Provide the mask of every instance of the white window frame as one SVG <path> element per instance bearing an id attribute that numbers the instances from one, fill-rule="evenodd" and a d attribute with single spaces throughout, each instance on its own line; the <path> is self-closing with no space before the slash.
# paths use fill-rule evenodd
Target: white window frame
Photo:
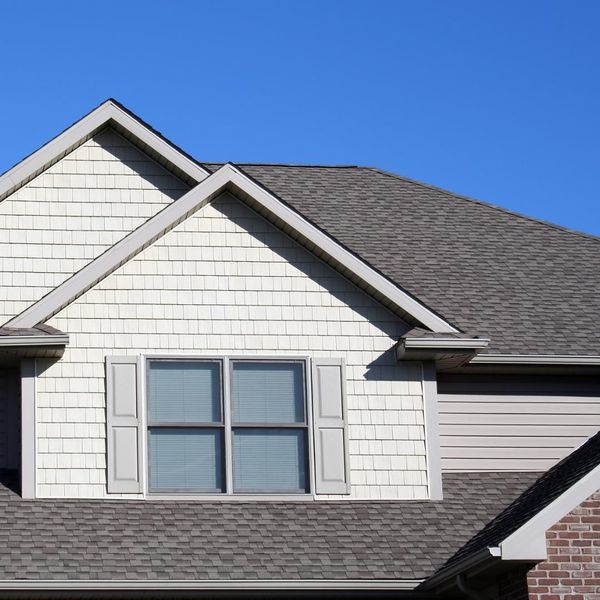
<path id="1" fill-rule="evenodd" d="M 181 498 L 218 501 L 227 500 L 258 500 L 303 501 L 316 499 L 315 488 L 314 442 L 313 421 L 311 361 L 310 357 L 305 355 L 216 354 L 189 353 L 191 354 L 142 354 L 142 399 L 143 404 L 142 423 L 145 438 L 143 446 L 142 471 L 144 478 L 144 496 L 151 500 L 177 499 Z M 176 361 L 221 361 L 221 390 L 224 443 L 224 476 L 225 492 L 155 491 L 150 489 L 149 456 L 149 426 L 148 417 L 149 407 L 147 385 L 148 363 L 155 360 Z M 303 363 L 304 377 L 305 415 L 306 423 L 301 426 L 306 432 L 307 475 L 308 491 L 295 493 L 270 491 L 246 493 L 234 493 L 233 488 L 232 438 L 231 400 L 231 374 L 234 361 L 255 362 L 299 362 Z M 275 424 L 271 426 L 285 428 L 285 424 Z"/>

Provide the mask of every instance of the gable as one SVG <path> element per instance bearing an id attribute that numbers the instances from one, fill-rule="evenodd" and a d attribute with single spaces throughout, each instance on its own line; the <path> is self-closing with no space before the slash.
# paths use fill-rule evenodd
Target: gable
<path id="1" fill-rule="evenodd" d="M 110 249 L 51 292 L 7 323 L 10 327 L 24 327 L 43 322 L 55 314 L 142 250 L 157 240 L 179 223 L 204 207 L 225 191 L 234 191 L 237 196 L 315 254 L 382 303 L 411 323 L 420 323 L 433 331 L 444 332 L 456 332 L 454 327 L 350 251 L 232 165 L 227 164 L 202 181 L 176 202 L 172 203 L 129 235 L 118 242 Z"/>
<path id="2" fill-rule="evenodd" d="M 55 288 L 141 224 L 188 190 L 188 186 L 111 128 L 105 128 L 0 203 L 0 288 L 4 291 L 0 303 L 0 323 L 4 323 Z"/>
<path id="3" fill-rule="evenodd" d="M 394 341 L 409 327 L 398 317 L 234 197 L 225 194 L 176 227 L 52 317 L 50 324 L 68 329 L 71 342 L 60 362 L 42 367 L 36 395 L 42 410 L 38 427 L 41 454 L 38 475 L 40 495 L 105 495 L 104 440 L 104 356 L 149 354 L 282 355 L 344 358 L 346 366 L 352 498 L 424 498 L 428 494 L 421 364 L 397 364 L 393 350 Z M 54 432 L 75 421 L 89 457 L 73 482 L 69 469 L 56 466 L 69 464 L 71 449 L 51 444 Z M 82 400 L 88 419 L 80 423 Z"/>

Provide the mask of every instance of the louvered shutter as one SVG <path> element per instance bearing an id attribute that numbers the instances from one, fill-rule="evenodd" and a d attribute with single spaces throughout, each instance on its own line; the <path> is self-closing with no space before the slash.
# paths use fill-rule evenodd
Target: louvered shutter
<path id="1" fill-rule="evenodd" d="M 315 481 L 317 494 L 350 494 L 345 383 L 345 371 L 343 359 L 314 359 L 313 364 L 313 410 L 315 449 Z"/>
<path id="2" fill-rule="evenodd" d="M 107 445 L 107 487 L 109 493 L 138 493 L 142 491 L 141 476 L 142 435 L 141 420 L 141 402 L 139 388 L 139 363 L 137 357 L 123 356 L 125 357 L 106 357 Z"/>

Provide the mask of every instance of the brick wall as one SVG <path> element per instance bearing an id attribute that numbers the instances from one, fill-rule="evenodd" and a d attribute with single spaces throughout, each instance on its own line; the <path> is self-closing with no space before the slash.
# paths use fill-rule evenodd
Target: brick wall
<path id="1" fill-rule="evenodd" d="M 547 538 L 548 560 L 539 564 L 528 573 L 529 600 L 600 600 L 600 492 L 597 492 L 548 531 Z"/>

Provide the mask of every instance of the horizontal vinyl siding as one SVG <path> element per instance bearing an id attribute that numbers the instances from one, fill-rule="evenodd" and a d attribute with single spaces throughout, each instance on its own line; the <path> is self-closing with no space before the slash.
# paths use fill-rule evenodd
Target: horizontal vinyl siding
<path id="1" fill-rule="evenodd" d="M 547 469 L 600 429 L 600 398 L 587 396 L 511 395 L 482 394 L 478 395 L 454 394 L 440 394 L 438 398 L 440 419 L 442 466 L 444 471 L 539 471 Z"/>

